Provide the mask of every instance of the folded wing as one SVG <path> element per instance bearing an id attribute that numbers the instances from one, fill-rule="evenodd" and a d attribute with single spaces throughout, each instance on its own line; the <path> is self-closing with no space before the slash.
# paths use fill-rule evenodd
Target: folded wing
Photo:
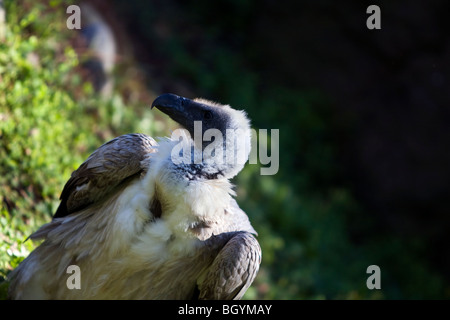
<path id="1" fill-rule="evenodd" d="M 124 184 L 131 181 L 147 170 L 147 169 L 142 163 L 148 154 L 156 151 L 153 147 L 157 145 L 156 141 L 152 138 L 143 134 L 127 134 L 118 137 L 104 144 L 93 152 L 89 157 L 77 170 L 72 173 L 71 177 L 64 187 L 60 198 L 61 202 L 53 218 L 58 218 L 63 217 L 75 212 L 86 208 L 95 203 L 105 200 Z"/>

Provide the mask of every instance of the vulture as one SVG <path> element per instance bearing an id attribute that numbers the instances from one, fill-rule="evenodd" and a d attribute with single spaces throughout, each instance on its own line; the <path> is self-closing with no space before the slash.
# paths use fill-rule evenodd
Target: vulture
<path id="1" fill-rule="evenodd" d="M 244 111 L 203 99 L 189 99 L 168 93 L 158 97 L 151 104 L 182 126 L 179 136 L 159 139 L 159 143 L 145 134 L 128 134 L 120 136 L 100 146 L 72 173 L 61 194 L 60 204 L 51 221 L 44 225 L 28 238 L 42 241 L 10 274 L 9 298 L 17 299 L 240 299 L 252 283 L 258 271 L 261 260 L 261 250 L 255 232 L 245 212 L 238 206 L 230 179 L 241 171 L 249 154 L 251 134 L 249 121 Z M 78 267 L 78 286 L 70 286 L 71 266 Z M 223 162 L 224 154 L 229 158 Z"/>

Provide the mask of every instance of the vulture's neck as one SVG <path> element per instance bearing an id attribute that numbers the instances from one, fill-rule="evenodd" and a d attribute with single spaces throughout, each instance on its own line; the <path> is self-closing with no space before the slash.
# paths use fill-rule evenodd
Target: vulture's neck
<path id="1" fill-rule="evenodd" d="M 186 139 L 179 140 L 165 139 L 161 140 L 157 152 L 152 154 L 149 160 L 149 170 L 143 180 L 144 184 L 149 188 L 148 192 L 156 202 L 151 201 L 153 207 L 161 211 L 155 214 L 160 215 L 166 220 L 172 220 L 177 228 L 184 230 L 193 229 L 205 223 L 219 221 L 225 210 L 231 203 L 231 197 L 234 193 L 229 179 L 237 174 L 244 165 L 243 161 L 216 161 L 215 155 L 205 154 L 204 148 L 195 146 L 192 140 Z M 240 150 L 236 149 L 234 153 Z"/>

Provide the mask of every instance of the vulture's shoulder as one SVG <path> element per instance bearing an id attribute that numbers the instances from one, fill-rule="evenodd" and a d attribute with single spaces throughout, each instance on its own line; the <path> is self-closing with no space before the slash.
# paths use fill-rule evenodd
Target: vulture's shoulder
<path id="1" fill-rule="evenodd" d="M 70 178 L 65 185 L 60 197 L 61 202 L 53 218 L 63 217 L 87 207 L 99 201 L 106 198 L 125 183 L 138 176 L 147 169 L 142 163 L 148 154 L 157 151 L 153 147 L 157 145 L 156 141 L 152 138 L 143 134 L 127 134 L 118 137 L 102 145 L 91 154 L 86 161 L 81 164 L 79 168 L 72 173 Z"/>

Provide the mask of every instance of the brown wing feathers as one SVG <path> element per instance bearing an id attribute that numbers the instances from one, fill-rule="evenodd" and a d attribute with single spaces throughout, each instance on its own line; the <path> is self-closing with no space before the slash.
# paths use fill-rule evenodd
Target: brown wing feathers
<path id="1" fill-rule="evenodd" d="M 75 212 L 81 210 L 98 201 L 104 200 L 114 193 L 119 187 L 137 177 L 140 173 L 146 169 L 142 167 L 141 162 L 145 158 L 148 153 L 154 152 L 153 146 L 157 145 L 154 139 L 142 134 L 127 134 L 116 138 L 106 143 L 93 152 L 89 158 L 74 172 L 64 187 L 60 197 L 61 202 L 53 218 L 63 217 Z"/>

